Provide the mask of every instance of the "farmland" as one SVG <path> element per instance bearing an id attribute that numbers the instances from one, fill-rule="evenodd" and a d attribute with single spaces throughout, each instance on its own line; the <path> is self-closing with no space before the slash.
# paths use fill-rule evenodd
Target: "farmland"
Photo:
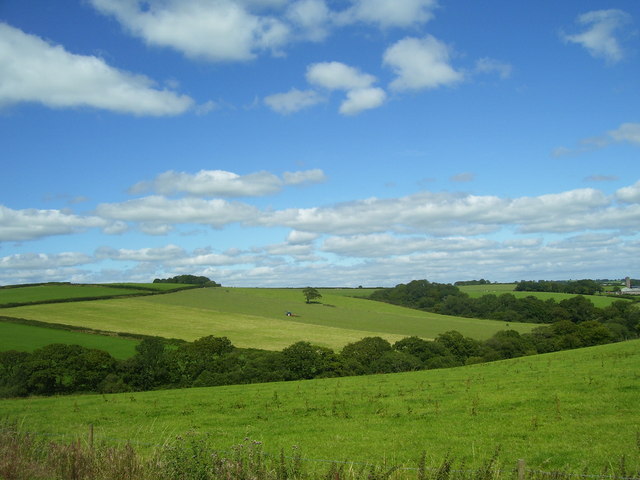
<path id="1" fill-rule="evenodd" d="M 104 350 L 108 352 L 115 358 L 122 359 L 131 357 L 135 352 L 135 347 L 139 341 L 130 339 L 72 331 L 0 321 L 0 351 L 13 350 L 30 352 L 36 349 L 53 343 L 76 344 L 88 348 Z"/>
<path id="2" fill-rule="evenodd" d="M 120 288 L 101 285 L 82 285 L 60 284 L 48 284 L 44 285 L 27 286 L 16 288 L 0 288 L 0 305 L 37 302 L 56 301 L 72 299 L 107 297 L 140 293 L 139 291 L 130 288 L 122 287 Z"/>
<path id="3" fill-rule="evenodd" d="M 605 466 L 616 463 L 624 455 L 629 466 L 639 468 L 637 410 L 639 394 L 640 342 L 634 341 L 621 343 L 449 369 L 386 375 L 154 392 L 1 400 L 0 408 L 7 417 L 17 419 L 25 429 L 53 435 L 59 439 L 85 436 L 89 423 L 95 426 L 96 438 L 112 442 L 132 442 L 140 447 L 162 444 L 167 439 L 191 430 L 197 436 L 208 432 L 215 448 L 226 449 L 248 438 L 262 442 L 266 451 L 276 452 L 298 446 L 303 457 L 378 463 L 409 463 L 414 465 L 422 450 L 437 462 L 449 453 L 470 467 L 485 460 L 499 447 L 501 462 L 512 467 L 517 458 L 525 458 L 529 467 L 546 470 L 564 468 L 576 472 L 601 472 Z"/>
<path id="4" fill-rule="evenodd" d="M 542 300 L 554 299 L 557 302 L 575 297 L 575 294 L 564 293 L 540 292 L 514 291 L 515 284 L 486 284 L 484 285 L 474 285 L 457 287 L 462 291 L 466 293 L 473 298 L 478 298 L 484 295 L 501 295 L 507 293 L 513 294 L 516 298 L 522 298 L 532 296 Z M 608 306 L 612 303 L 621 299 L 616 297 L 601 295 L 585 295 L 586 298 L 599 308 L 603 308 Z"/>
<path id="5" fill-rule="evenodd" d="M 322 303 L 306 304 L 300 289 L 214 288 L 184 290 L 166 294 L 131 298 L 25 306 L 3 309 L 3 315 L 117 332 L 125 332 L 191 340 L 208 335 L 228 336 L 235 346 L 279 350 L 298 341 L 305 340 L 319 345 L 338 348 L 367 336 L 380 336 L 391 341 L 413 335 L 425 338 L 434 338 L 445 331 L 456 330 L 467 336 L 484 340 L 505 327 L 504 322 L 439 315 L 348 296 L 345 293 L 360 291 L 322 289 Z M 522 323 L 509 326 L 522 333 L 529 331 L 536 325 Z M 295 316 L 287 317 L 286 311 L 292 312 Z"/>

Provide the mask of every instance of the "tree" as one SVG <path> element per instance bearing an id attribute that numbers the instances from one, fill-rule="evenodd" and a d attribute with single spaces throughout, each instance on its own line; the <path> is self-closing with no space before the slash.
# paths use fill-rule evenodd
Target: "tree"
<path id="1" fill-rule="evenodd" d="M 307 287 L 302 290 L 304 297 L 305 295 L 306 303 L 308 304 L 312 302 L 314 300 L 322 297 L 322 296 L 318 291 L 317 289 L 311 287 Z"/>
<path id="2" fill-rule="evenodd" d="M 300 341 L 289 346 L 282 350 L 283 362 L 287 372 L 287 379 L 291 380 L 308 379 L 314 378 L 330 370 L 331 366 L 337 362 L 337 357 L 333 351 L 325 347 L 316 346 L 304 341 Z"/>
<path id="3" fill-rule="evenodd" d="M 347 344 L 340 353 L 341 358 L 347 361 L 356 374 L 367 373 L 375 373 L 372 368 L 372 364 L 381 357 L 384 353 L 392 350 L 391 344 L 386 340 L 380 337 L 366 337 L 358 341 Z"/>

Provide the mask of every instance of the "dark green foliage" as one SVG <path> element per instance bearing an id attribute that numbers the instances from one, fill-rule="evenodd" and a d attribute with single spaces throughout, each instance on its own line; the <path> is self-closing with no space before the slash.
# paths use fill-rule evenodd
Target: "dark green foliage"
<path id="1" fill-rule="evenodd" d="M 319 377 L 335 375 L 338 361 L 338 357 L 331 349 L 312 345 L 308 342 L 300 341 L 282 350 L 282 354 L 283 366 L 286 372 L 286 380 L 292 380 L 309 379 Z"/>
<path id="2" fill-rule="evenodd" d="M 381 337 L 368 337 L 345 346 L 341 352 L 299 341 L 280 352 L 235 348 L 227 337 L 207 336 L 191 342 L 179 342 L 153 337 L 143 337 L 133 357 L 123 361 L 114 360 L 108 353 L 73 345 L 52 344 L 31 353 L 0 352 L 0 397 L 64 394 L 75 392 L 100 392 L 105 393 L 199 386 L 210 386 L 305 379 L 340 376 L 399 372 L 423 369 L 444 368 L 603 344 L 637 337 L 640 332 L 640 310 L 631 302 L 618 301 L 605 308 L 597 308 L 584 297 L 578 296 L 557 303 L 553 300 L 542 301 L 533 297 L 518 299 L 510 294 L 485 296 L 475 300 L 457 292 L 456 287 L 417 281 L 388 290 L 383 297 L 424 306 L 437 310 L 454 310 L 458 313 L 479 316 L 496 316 L 507 322 L 506 329 L 483 342 L 466 337 L 456 331 L 443 332 L 433 341 L 410 336 L 392 345 Z M 546 324 L 524 335 L 508 328 L 508 322 L 535 319 Z"/>
<path id="3" fill-rule="evenodd" d="M 594 280 L 584 279 L 583 280 L 571 281 L 521 281 L 516 284 L 515 290 L 518 291 L 545 292 L 566 293 L 582 295 L 593 295 L 603 291 L 602 285 Z"/>
<path id="4" fill-rule="evenodd" d="M 341 353 L 341 357 L 351 364 L 351 368 L 354 368 L 356 374 L 371 373 L 380 373 L 373 370 L 373 363 L 385 353 L 391 351 L 392 347 L 388 341 L 379 337 L 366 337 L 359 341 L 347 344 L 343 349 Z"/>
<path id="5" fill-rule="evenodd" d="M 481 285 L 487 285 L 492 283 L 488 280 L 482 279 L 478 280 L 462 281 L 456 281 L 453 286 L 462 286 Z"/>
<path id="6" fill-rule="evenodd" d="M 153 283 L 173 283 L 180 284 L 199 285 L 205 287 L 218 287 L 222 285 L 211 280 L 207 276 L 184 275 L 179 275 L 164 279 L 159 279 L 157 278 L 153 280 Z"/>
<path id="7" fill-rule="evenodd" d="M 307 304 L 312 303 L 313 301 L 322 297 L 318 290 L 312 287 L 305 287 L 302 292 L 305 298 Z"/>
<path id="8" fill-rule="evenodd" d="M 423 309 L 427 310 L 432 308 L 450 296 L 467 296 L 456 287 L 448 284 L 432 283 L 426 280 L 415 280 L 405 284 L 400 284 L 393 288 L 377 290 L 370 297 L 371 299 L 418 309 Z"/>
<path id="9" fill-rule="evenodd" d="M 533 296 L 518 298 L 509 292 L 498 296 L 493 294 L 485 295 L 478 298 L 471 298 L 454 286 L 431 283 L 425 280 L 417 280 L 406 284 L 400 284 L 393 288 L 379 290 L 371 294 L 370 299 L 428 311 L 441 314 L 513 322 L 541 323 L 548 324 L 563 320 L 579 323 L 594 320 L 604 323 L 616 323 L 625 327 L 613 327 L 613 337 L 622 339 L 635 338 L 639 334 L 640 312 L 631 302 L 618 301 L 605 308 L 595 307 L 591 301 L 580 295 L 557 302 L 553 299 L 542 300 Z M 590 285 L 589 281 L 572 282 L 581 285 Z"/>

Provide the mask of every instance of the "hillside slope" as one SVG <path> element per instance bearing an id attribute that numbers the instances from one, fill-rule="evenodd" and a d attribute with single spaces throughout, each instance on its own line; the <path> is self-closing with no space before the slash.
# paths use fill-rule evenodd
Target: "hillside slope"
<path id="1" fill-rule="evenodd" d="M 163 295 L 120 299 L 16 307 L 2 310 L 3 315 L 114 331 L 153 335 L 191 340 L 207 335 L 226 336 L 237 346 L 279 350 L 297 341 L 303 340 L 334 348 L 338 348 L 367 336 L 381 336 L 391 341 L 414 335 L 431 339 L 446 331 L 456 330 L 467 336 L 479 339 L 489 338 L 497 331 L 507 328 L 504 322 L 439 315 L 348 296 L 322 289 L 322 303 L 306 304 L 300 289 L 273 289 L 207 288 L 176 292 Z M 508 327 L 523 332 L 531 330 L 535 324 L 512 324 Z M 288 317 L 285 312 L 291 312 L 295 316 Z"/>
<path id="2" fill-rule="evenodd" d="M 470 466 L 486 460 L 500 447 L 500 461 L 512 468 L 517 458 L 525 458 L 529 467 L 547 470 L 565 467 L 571 471 L 601 473 L 607 465 L 616 464 L 624 454 L 628 467 L 640 468 L 638 449 L 638 401 L 640 397 L 640 340 L 458 368 L 399 374 L 249 385 L 122 394 L 0 400 L 0 409 L 6 417 L 16 419 L 28 430 L 49 434 L 84 435 L 90 423 L 95 426 L 96 438 L 145 445 L 160 445 L 169 437 L 191 431 L 200 434 L 209 433 L 216 448 L 226 449 L 247 439 L 262 441 L 267 452 L 289 451 L 296 444 L 303 457 L 381 463 L 410 462 L 413 466 L 423 450 L 432 458 L 441 460 L 447 453 Z"/>

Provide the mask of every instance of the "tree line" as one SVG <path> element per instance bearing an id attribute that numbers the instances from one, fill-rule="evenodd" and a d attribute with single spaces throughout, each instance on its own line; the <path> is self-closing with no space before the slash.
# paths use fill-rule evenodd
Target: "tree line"
<path id="1" fill-rule="evenodd" d="M 552 299 L 542 300 L 533 296 L 518 298 L 509 293 L 498 295 L 491 294 L 476 298 L 472 298 L 453 285 L 447 284 L 432 283 L 426 280 L 417 280 L 404 284 L 400 284 L 395 287 L 376 291 L 369 297 L 370 299 L 441 314 L 475 318 L 490 319 L 508 322 L 520 322 L 550 324 L 564 320 L 574 323 L 582 323 L 588 321 L 595 321 L 604 324 L 618 336 L 629 338 L 636 338 L 639 332 L 638 327 L 640 312 L 632 302 L 622 300 L 614 302 L 609 307 L 601 308 L 594 306 L 592 302 L 580 295 L 559 301 Z"/>
<path id="2" fill-rule="evenodd" d="M 203 287 L 218 287 L 222 285 L 212 280 L 205 276 L 199 276 L 188 274 L 184 275 L 179 275 L 163 279 L 157 278 L 153 280 L 153 283 L 171 283 L 182 284 L 199 285 Z"/>
<path id="3" fill-rule="evenodd" d="M 303 341 L 295 343 L 279 351 L 237 348 L 225 337 L 206 336 L 192 342 L 172 343 L 157 337 L 143 339 L 136 347 L 135 356 L 124 360 L 114 359 L 108 352 L 76 345 L 52 344 L 30 352 L 0 351 L 0 397 L 67 394 L 84 392 L 105 393 L 256 383 L 411 371 L 452 367 L 609 343 L 629 338 L 624 331 L 615 327 L 616 323 L 604 323 L 593 320 L 578 322 L 560 320 L 552 324 L 537 327 L 530 333 L 522 334 L 510 329 L 500 331 L 487 340 L 481 341 L 466 337 L 456 331 L 441 333 L 435 340 L 407 337 L 392 344 L 381 337 L 367 337 L 347 345 L 339 352 Z M 638 317 L 634 326 L 637 337 Z"/>
<path id="4" fill-rule="evenodd" d="M 581 295 L 593 295 L 604 290 L 601 284 L 593 280 L 587 279 L 582 280 L 568 281 L 548 281 L 544 280 L 532 281 L 527 281 L 523 280 L 516 283 L 514 290 L 517 291 L 544 292 L 565 293 Z"/>

